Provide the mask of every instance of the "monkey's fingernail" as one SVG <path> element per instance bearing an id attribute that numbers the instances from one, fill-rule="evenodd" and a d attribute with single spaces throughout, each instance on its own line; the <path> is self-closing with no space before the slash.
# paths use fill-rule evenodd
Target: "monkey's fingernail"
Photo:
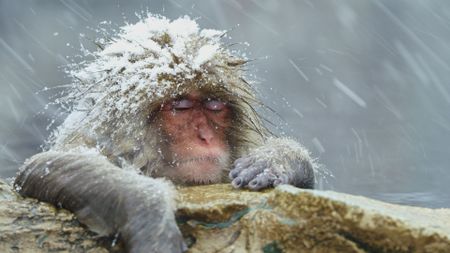
<path id="1" fill-rule="evenodd" d="M 229 178 L 232 179 L 236 178 L 238 176 L 239 172 L 240 171 L 235 170 L 231 170 L 229 173 Z"/>
<path id="2" fill-rule="evenodd" d="M 249 187 L 253 188 L 259 185 L 259 180 L 257 179 L 255 179 L 251 181 L 250 180 Z"/>
<path id="3" fill-rule="evenodd" d="M 232 181 L 232 185 L 236 188 L 238 188 L 242 186 L 243 179 L 242 181 L 242 179 L 238 177 L 239 178 L 237 178 Z"/>

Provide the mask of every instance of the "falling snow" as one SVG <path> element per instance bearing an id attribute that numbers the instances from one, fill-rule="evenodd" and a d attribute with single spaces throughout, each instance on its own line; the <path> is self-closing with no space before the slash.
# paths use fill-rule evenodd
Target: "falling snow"
<path id="1" fill-rule="evenodd" d="M 450 3 L 444 0 L 428 1 L 324 1 L 319 4 L 315 1 L 209 1 L 201 4 L 192 0 L 180 1 L 118 1 L 106 6 L 94 1 L 61 0 L 43 5 L 37 2 L 5 1 L 0 10 L 0 58 L 1 124 L 0 157 L 1 175 L 12 176 L 25 158 L 39 151 L 39 146 L 68 113 L 73 113 L 65 126 L 76 125 L 84 116 L 106 119 L 114 112 L 123 115 L 122 120 L 129 122 L 137 102 L 150 95 L 158 77 L 182 74 L 185 79 L 215 63 L 226 50 L 242 58 L 241 48 L 247 44 L 251 69 L 260 69 L 249 76 L 260 81 L 265 102 L 277 112 L 284 121 L 280 123 L 269 118 L 276 132 L 288 132 L 298 138 L 337 177 L 329 182 L 318 183 L 320 187 L 370 196 L 394 202 L 449 208 L 450 174 L 447 169 L 449 164 L 450 120 L 449 114 L 450 98 L 449 74 L 450 69 L 449 30 Z M 197 45 L 197 49 L 208 44 L 200 54 L 185 58 L 185 49 L 175 42 L 188 38 L 190 34 L 206 38 L 209 43 Z M 168 67 L 170 53 L 191 64 L 190 70 L 181 64 L 173 68 Z M 166 32 L 172 45 L 163 49 L 158 42 L 150 38 Z M 180 18 L 171 20 L 153 16 L 153 21 L 144 17 L 147 11 Z M 118 98 L 128 91 L 137 101 Z M 101 112 L 92 110 L 92 102 L 107 109 Z M 164 78 L 157 85 L 170 87 Z M 198 24 L 219 30 L 200 29 Z M 217 43 L 226 45 L 217 52 Z M 108 86 L 108 93 L 98 91 Z M 250 43 L 234 44 L 234 40 Z M 81 97 L 84 103 L 76 103 Z M 195 19 L 184 18 L 186 14 Z"/>
<path id="2" fill-rule="evenodd" d="M 367 106 L 365 101 L 347 86 L 336 78 L 333 79 L 333 84 L 342 92 L 346 95 L 353 101 L 358 105 L 364 108 Z"/>

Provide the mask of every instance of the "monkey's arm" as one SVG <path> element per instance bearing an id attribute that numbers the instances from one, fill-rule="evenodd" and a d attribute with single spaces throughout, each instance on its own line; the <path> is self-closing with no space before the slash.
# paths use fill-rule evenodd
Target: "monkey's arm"
<path id="1" fill-rule="evenodd" d="M 165 181 L 141 176 L 134 172 L 123 170 L 110 163 L 107 159 L 99 154 L 91 152 L 60 152 L 48 151 L 34 156 L 25 163 L 14 182 L 16 190 L 23 196 L 32 197 L 67 209 L 75 213 L 80 221 L 102 235 L 119 233 L 128 252 L 182 252 L 184 246 L 182 236 L 175 222 L 174 213 L 173 187 Z"/>
<path id="2" fill-rule="evenodd" d="M 246 187 L 253 190 L 258 190 L 269 187 L 273 187 L 282 184 L 290 184 L 302 188 L 314 188 L 314 163 L 306 149 L 294 140 L 286 138 L 270 138 L 264 145 L 252 151 L 248 155 L 238 159 L 234 163 L 234 167 L 229 174 L 233 186 L 237 188 Z"/>

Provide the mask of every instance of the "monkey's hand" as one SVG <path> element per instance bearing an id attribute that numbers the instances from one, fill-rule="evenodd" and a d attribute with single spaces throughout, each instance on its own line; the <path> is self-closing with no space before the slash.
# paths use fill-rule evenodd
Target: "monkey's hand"
<path id="1" fill-rule="evenodd" d="M 285 138 L 270 138 L 264 145 L 253 150 L 249 154 L 238 159 L 234 163 L 234 168 L 230 171 L 229 176 L 232 181 L 232 185 L 236 188 L 242 188 L 246 187 L 252 190 L 259 190 L 270 187 L 274 187 L 281 184 L 288 184 L 303 188 L 314 188 L 314 172 L 313 168 L 314 164 L 307 150 L 297 142 L 291 139 Z"/>
<path id="2" fill-rule="evenodd" d="M 145 177 L 134 172 L 122 169 L 110 163 L 105 157 L 93 152 L 61 152 L 49 151 L 34 156 L 25 163 L 15 181 L 15 188 L 21 195 L 38 199 L 67 209 L 75 213 L 78 219 L 92 230 L 102 235 L 110 235 L 119 234 L 124 243 L 126 252 L 138 253 L 151 252 L 181 252 L 186 249 L 182 236 L 175 221 L 174 210 L 175 206 L 173 197 L 175 193 L 172 185 L 167 181 Z"/>

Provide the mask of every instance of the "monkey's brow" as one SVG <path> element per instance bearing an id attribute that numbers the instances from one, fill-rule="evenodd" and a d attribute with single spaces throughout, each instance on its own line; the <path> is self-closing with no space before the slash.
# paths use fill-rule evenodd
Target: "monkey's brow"
<path id="1" fill-rule="evenodd" d="M 224 100 L 214 96 L 208 96 L 204 98 L 199 101 L 205 102 L 212 101 L 214 100 L 222 102 L 227 102 L 225 101 Z"/>
<path id="2" fill-rule="evenodd" d="M 215 100 L 223 102 L 227 102 L 226 100 L 222 99 L 217 96 L 200 96 L 199 98 L 193 99 L 188 96 L 190 95 L 180 95 L 170 100 L 171 101 L 183 100 L 184 99 L 195 101 L 203 102 L 207 102 L 213 100 Z"/>

